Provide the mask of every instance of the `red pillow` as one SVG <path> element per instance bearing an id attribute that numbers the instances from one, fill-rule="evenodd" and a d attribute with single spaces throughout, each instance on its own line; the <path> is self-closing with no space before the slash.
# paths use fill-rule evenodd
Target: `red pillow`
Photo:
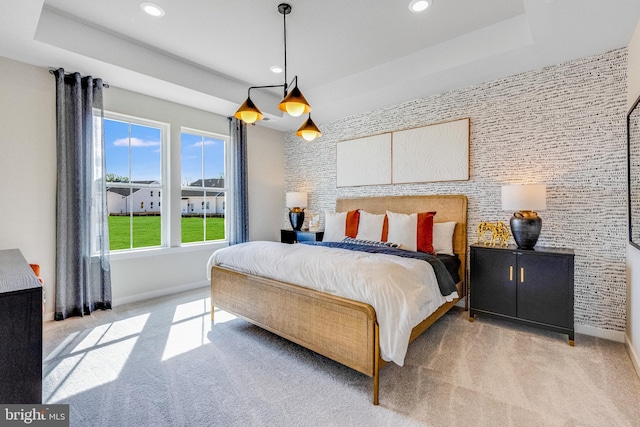
<path id="1" fill-rule="evenodd" d="M 386 242 L 387 242 L 388 236 L 388 218 L 385 213 L 385 215 L 383 225 L 381 241 Z"/>
<path id="2" fill-rule="evenodd" d="M 424 212 L 418 213 L 417 226 L 417 251 L 432 254 L 434 253 L 433 240 L 433 230 L 434 216 L 437 212 Z"/>
<path id="3" fill-rule="evenodd" d="M 359 221 L 360 214 L 359 210 L 347 211 L 345 230 L 345 236 L 353 238 L 357 236 Z"/>

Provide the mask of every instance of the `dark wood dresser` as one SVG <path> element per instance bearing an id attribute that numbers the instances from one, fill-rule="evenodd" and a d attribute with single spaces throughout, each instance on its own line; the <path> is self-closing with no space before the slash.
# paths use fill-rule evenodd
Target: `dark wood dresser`
<path id="1" fill-rule="evenodd" d="M 0 250 L 0 394 L 0 403 L 9 404 L 40 404 L 42 399 L 42 287 L 35 274 L 18 248 L 9 250 Z"/>

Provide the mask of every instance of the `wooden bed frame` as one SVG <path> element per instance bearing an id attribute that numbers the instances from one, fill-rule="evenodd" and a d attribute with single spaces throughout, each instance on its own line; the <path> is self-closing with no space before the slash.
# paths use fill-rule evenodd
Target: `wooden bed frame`
<path id="1" fill-rule="evenodd" d="M 211 272 L 211 317 L 214 321 L 214 306 L 243 318 L 258 326 L 373 378 L 373 403 L 377 406 L 379 398 L 379 369 L 386 363 L 380 356 L 378 325 L 374 308 L 367 304 L 282 282 L 214 266 Z M 453 247 L 461 262 L 459 273 L 460 281 L 457 285 L 459 297 L 465 296 L 465 287 L 467 198 L 462 195 L 432 195 L 428 196 L 399 196 L 338 199 L 336 205 L 337 212 L 360 209 L 373 213 L 384 213 L 388 210 L 400 213 L 408 213 L 436 211 L 435 222 L 456 222 L 453 240 Z M 413 329 L 409 342 L 414 340 L 457 303 L 456 299 L 443 305 Z"/>

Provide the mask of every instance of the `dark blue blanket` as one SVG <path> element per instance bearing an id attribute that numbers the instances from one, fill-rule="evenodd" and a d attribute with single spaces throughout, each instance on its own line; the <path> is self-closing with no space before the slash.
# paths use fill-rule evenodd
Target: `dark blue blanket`
<path id="1" fill-rule="evenodd" d="M 372 253 L 377 253 L 394 255 L 407 258 L 411 258 L 423 260 L 431 264 L 435 273 L 440 290 L 442 295 L 447 296 L 456 291 L 456 281 L 449 270 L 455 271 L 455 275 L 457 278 L 457 266 L 459 266 L 459 261 L 457 257 L 453 257 L 457 262 L 450 262 L 450 267 L 448 270 L 443 261 L 436 256 L 420 252 L 413 252 L 395 248 L 364 245 L 342 242 L 321 242 L 305 241 L 299 243 L 314 245 L 339 248 Z"/>

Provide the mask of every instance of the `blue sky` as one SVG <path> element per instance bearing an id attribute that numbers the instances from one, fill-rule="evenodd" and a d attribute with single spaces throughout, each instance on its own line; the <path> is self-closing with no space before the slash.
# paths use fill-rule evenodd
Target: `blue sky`
<path id="1" fill-rule="evenodd" d="M 183 133 L 181 136 L 181 181 L 183 184 L 195 181 L 201 178 L 206 179 L 224 177 L 224 141 L 212 138 Z M 204 155 L 204 167 L 202 162 Z M 201 175 L 204 169 L 204 176 Z"/>
<path id="2" fill-rule="evenodd" d="M 129 123 L 106 119 L 104 121 L 106 165 L 107 172 L 120 176 L 130 177 L 130 181 L 143 181 L 152 180 L 161 181 L 161 129 L 152 127 L 132 124 L 129 131 Z M 182 134 L 180 143 L 181 147 L 181 180 L 183 184 L 195 181 L 202 178 L 218 178 L 224 175 L 224 141 L 212 138 L 188 134 Z M 202 172 L 204 168 L 204 177 Z"/>

